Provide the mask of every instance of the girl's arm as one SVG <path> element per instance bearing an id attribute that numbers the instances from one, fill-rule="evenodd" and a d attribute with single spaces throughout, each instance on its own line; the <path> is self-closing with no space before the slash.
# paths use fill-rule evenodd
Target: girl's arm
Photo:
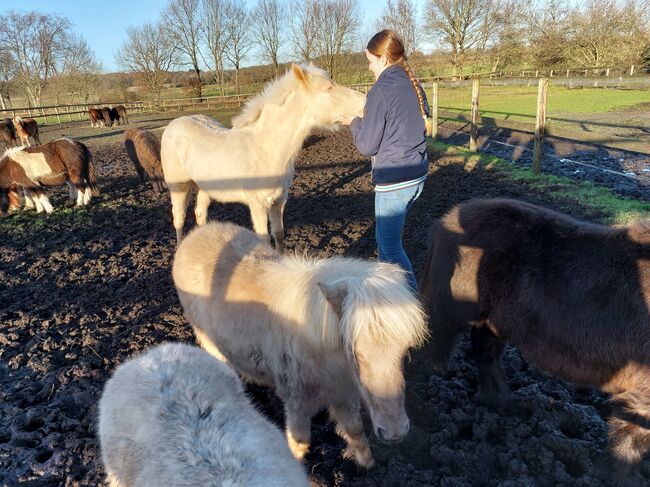
<path id="1" fill-rule="evenodd" d="M 368 93 L 364 111 L 364 118 L 354 118 L 349 126 L 356 146 L 361 153 L 367 156 L 375 156 L 379 150 L 380 144 L 383 137 L 386 119 L 386 112 L 387 108 L 386 103 L 380 91 L 375 88 Z"/>

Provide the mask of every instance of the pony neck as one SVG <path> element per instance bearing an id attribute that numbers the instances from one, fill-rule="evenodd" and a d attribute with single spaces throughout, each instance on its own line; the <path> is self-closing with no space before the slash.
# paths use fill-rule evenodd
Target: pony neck
<path id="1" fill-rule="evenodd" d="M 310 122 L 304 109 L 307 104 L 306 95 L 299 90 L 295 90 L 288 94 L 282 105 L 267 106 L 262 109 L 258 120 L 242 128 L 253 131 L 253 137 L 268 141 L 265 145 L 267 156 L 267 161 L 271 162 L 276 161 L 280 164 L 292 165 L 305 140 L 310 133 L 314 124 Z"/>

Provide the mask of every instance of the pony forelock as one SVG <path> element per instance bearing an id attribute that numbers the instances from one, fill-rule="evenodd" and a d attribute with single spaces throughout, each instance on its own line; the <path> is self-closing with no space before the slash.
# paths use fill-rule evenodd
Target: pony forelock
<path id="1" fill-rule="evenodd" d="M 347 278 L 348 293 L 343 304 L 343 314 L 339 322 L 341 336 L 347 353 L 351 355 L 355 354 L 359 336 L 370 335 L 375 339 L 397 346 L 401 344 L 405 348 L 418 347 L 427 339 L 428 333 L 424 310 L 417 299 L 410 290 L 407 284 L 405 271 L 396 265 L 384 263 L 370 263 L 375 267 L 367 276 Z"/>
<path id="2" fill-rule="evenodd" d="M 233 128 L 239 128 L 244 127 L 253 123 L 259 118 L 264 107 L 269 104 L 282 105 L 286 99 L 287 95 L 300 87 L 300 83 L 296 78 L 290 68 L 285 74 L 266 84 L 263 90 L 257 95 L 247 101 L 242 109 L 241 113 L 232 119 L 232 124 Z M 309 75 L 313 75 L 330 79 L 327 72 L 310 63 L 300 63 L 300 68 Z"/>

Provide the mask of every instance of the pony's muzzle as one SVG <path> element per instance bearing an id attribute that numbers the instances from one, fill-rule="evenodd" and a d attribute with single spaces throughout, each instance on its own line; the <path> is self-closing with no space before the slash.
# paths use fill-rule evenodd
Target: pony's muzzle
<path id="1" fill-rule="evenodd" d="M 378 426 L 375 431 L 376 436 L 381 440 L 387 442 L 396 443 L 402 441 L 409 431 L 410 427 L 410 422 L 407 417 L 402 426 L 398 428 L 385 428 L 381 426 Z"/>

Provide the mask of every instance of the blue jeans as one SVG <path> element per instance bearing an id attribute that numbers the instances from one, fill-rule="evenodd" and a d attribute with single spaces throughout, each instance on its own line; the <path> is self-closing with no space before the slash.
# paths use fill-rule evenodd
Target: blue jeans
<path id="1" fill-rule="evenodd" d="M 384 192 L 375 192 L 375 217 L 376 221 L 375 232 L 379 260 L 397 264 L 407 271 L 407 282 L 413 291 L 417 293 L 417 284 L 410 261 L 404 250 L 402 243 L 402 236 L 406 215 L 411 206 L 421 193 L 424 186 L 424 180 L 418 184 L 402 189 Z"/>

